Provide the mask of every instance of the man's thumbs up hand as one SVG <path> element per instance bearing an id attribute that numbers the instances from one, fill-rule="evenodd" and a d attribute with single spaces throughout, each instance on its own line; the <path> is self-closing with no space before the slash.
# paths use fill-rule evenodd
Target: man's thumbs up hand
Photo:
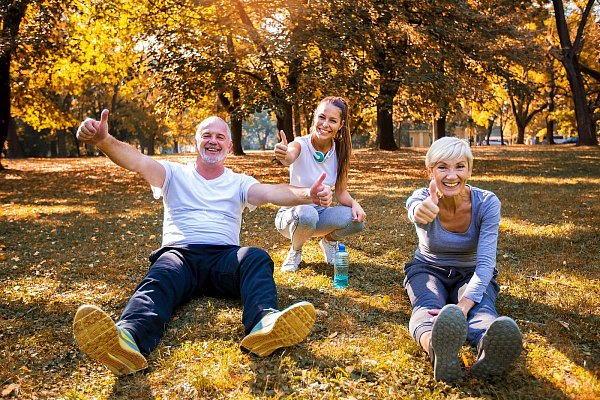
<path id="1" fill-rule="evenodd" d="M 101 114 L 101 118 L 100 121 L 89 118 L 83 121 L 79 127 L 77 132 L 77 136 L 78 140 L 89 144 L 96 145 L 104 139 L 109 136 L 108 131 L 108 121 L 109 111 L 108 109 L 104 109 Z"/>
<path id="2" fill-rule="evenodd" d="M 329 207 L 332 202 L 332 194 L 331 187 L 322 183 L 326 177 L 326 173 L 323 172 L 321 175 L 310 188 L 310 193 L 312 200 L 314 204 L 319 205 L 323 207 Z"/>

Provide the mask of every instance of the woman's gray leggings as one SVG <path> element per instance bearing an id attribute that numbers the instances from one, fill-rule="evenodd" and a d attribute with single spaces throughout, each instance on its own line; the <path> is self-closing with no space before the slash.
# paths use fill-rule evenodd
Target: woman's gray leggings
<path id="1" fill-rule="evenodd" d="M 437 267 L 414 259 L 405 264 L 404 270 L 406 274 L 404 282 L 412 307 L 412 313 L 409 324 L 409 331 L 418 344 L 422 334 L 432 330 L 432 317 L 427 310 L 440 309 L 447 304 L 457 304 L 462 295 L 464 289 L 473 275 L 475 268 Z M 482 300 L 471 309 L 467 316 L 468 331 L 466 341 L 477 347 L 482 336 L 490 325 L 498 316 L 495 305 L 499 290 L 497 282 L 492 278 L 483 296 Z"/>
<path id="2" fill-rule="evenodd" d="M 352 220 L 352 208 L 345 206 L 324 207 L 307 205 L 299 205 L 301 206 L 287 207 L 280 208 L 275 219 L 275 224 L 278 231 L 287 238 L 292 240 L 292 248 L 297 251 L 301 249 L 303 244 L 310 238 L 314 236 L 325 236 L 327 240 L 336 241 L 340 240 L 344 237 L 362 231 L 365 226 L 364 222 L 356 222 Z"/>

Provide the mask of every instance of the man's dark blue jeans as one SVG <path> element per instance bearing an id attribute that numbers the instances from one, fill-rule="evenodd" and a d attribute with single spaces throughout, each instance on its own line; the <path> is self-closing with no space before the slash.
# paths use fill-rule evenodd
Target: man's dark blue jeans
<path id="1" fill-rule="evenodd" d="M 133 336 L 142 354 L 146 356 L 157 346 L 175 309 L 191 299 L 206 296 L 218 298 L 241 298 L 244 307 L 242 319 L 247 334 L 270 309 L 277 309 L 277 292 L 273 277 L 274 265 L 268 253 L 261 249 L 253 247 L 241 247 L 233 245 L 185 245 L 176 247 L 163 247 L 153 252 L 149 257 L 151 263 L 148 273 L 135 290 L 126 307 L 117 325 L 129 331 Z"/>

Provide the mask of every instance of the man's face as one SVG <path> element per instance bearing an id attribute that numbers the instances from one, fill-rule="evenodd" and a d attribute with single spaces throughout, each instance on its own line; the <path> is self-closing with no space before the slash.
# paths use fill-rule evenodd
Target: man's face
<path id="1" fill-rule="evenodd" d="M 206 163 L 213 164 L 221 162 L 225 159 L 232 147 L 232 142 L 229 136 L 227 128 L 224 122 L 217 120 L 213 120 L 200 128 L 199 132 L 196 134 L 197 148 L 201 157 Z"/>

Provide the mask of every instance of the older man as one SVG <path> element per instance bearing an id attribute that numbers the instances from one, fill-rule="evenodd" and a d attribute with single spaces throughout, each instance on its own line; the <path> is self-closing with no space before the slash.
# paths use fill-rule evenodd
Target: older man
<path id="1" fill-rule="evenodd" d="M 291 346 L 304 340 L 314 325 L 315 313 L 313 305 L 307 302 L 300 302 L 278 312 L 276 285 L 273 278 L 273 262 L 266 251 L 253 247 L 240 247 L 239 238 L 243 211 L 246 207 L 252 210 L 261 204 L 292 205 L 314 203 L 328 207 L 332 200 L 331 188 L 323 184 L 324 174 L 309 189 L 292 187 L 286 184 L 272 185 L 262 184 L 252 177 L 231 171 L 223 165 L 232 146 L 231 133 L 228 125 L 219 117 L 210 117 L 201 122 L 196 131 L 197 156 L 195 162 L 187 165 L 168 161 L 156 161 L 110 135 L 108 131 L 108 110 L 103 110 L 100 121 L 87 118 L 80 126 L 77 133 L 79 140 L 94 145 L 119 166 L 138 173 L 150 184 L 155 198 L 163 197 L 164 211 L 162 246 L 150 255 L 150 269 L 131 297 L 116 325 L 108 314 L 92 304 L 79 306 L 74 319 L 74 333 L 81 350 L 92 358 L 101 362 L 117 375 L 129 374 L 147 368 L 146 356 L 157 346 L 176 307 L 195 297 L 206 296 L 225 298 L 241 298 L 244 306 L 242 321 L 247 332 L 240 345 L 243 351 L 266 357 L 280 347 Z"/>

